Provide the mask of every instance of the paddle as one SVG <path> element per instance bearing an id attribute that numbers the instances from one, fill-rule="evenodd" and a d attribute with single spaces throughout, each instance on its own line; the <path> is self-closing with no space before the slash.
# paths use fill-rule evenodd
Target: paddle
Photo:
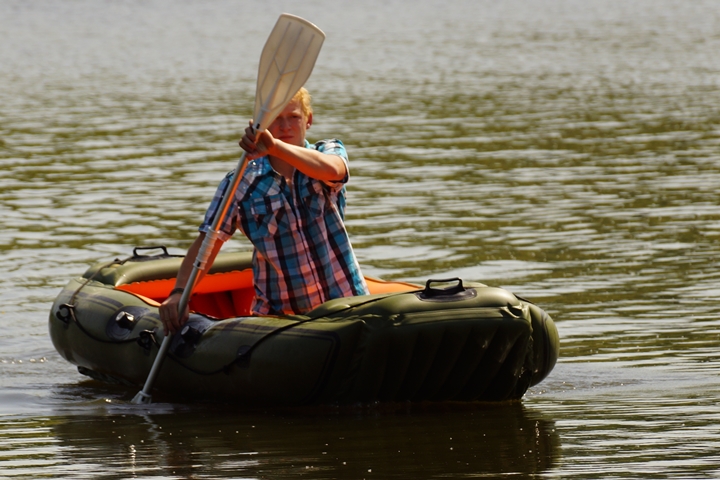
<path id="1" fill-rule="evenodd" d="M 324 33 L 312 23 L 293 15 L 281 14 L 266 43 L 260 58 L 257 82 L 253 128 L 258 132 L 264 131 L 287 105 L 295 94 L 304 84 L 311 74 L 325 37 Z M 220 225 L 226 214 L 242 177 L 246 166 L 246 152 L 243 152 L 233 175 L 233 181 L 226 192 L 211 227 L 200 248 L 178 307 L 180 313 L 184 312 L 200 272 L 210 267 L 207 263 L 219 234 Z M 150 393 L 170 345 L 172 334 L 167 334 L 164 338 L 143 388 L 131 401 L 135 404 L 146 404 L 152 401 Z"/>

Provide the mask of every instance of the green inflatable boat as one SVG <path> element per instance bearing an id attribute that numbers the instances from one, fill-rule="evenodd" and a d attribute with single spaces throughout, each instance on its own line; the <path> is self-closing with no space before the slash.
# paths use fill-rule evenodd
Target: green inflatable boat
<path id="1" fill-rule="evenodd" d="M 556 364 L 560 341 L 553 320 L 542 309 L 502 289 L 456 279 L 427 281 L 426 286 L 367 278 L 371 295 L 331 300 L 304 315 L 273 317 L 250 316 L 249 310 L 253 295 L 250 252 L 221 254 L 190 298 L 191 317 L 181 334 L 173 336 L 169 352 L 155 383 L 156 393 L 169 400 L 194 399 L 262 405 L 291 405 L 421 401 L 500 401 L 521 398 L 528 388 L 544 379 Z M 93 266 L 81 277 L 70 280 L 53 304 L 49 320 L 50 335 L 57 351 L 83 374 L 99 380 L 142 387 L 164 337 L 157 307 L 170 293 L 182 258 L 164 253 L 152 255 L 141 246 L 127 259 Z"/>

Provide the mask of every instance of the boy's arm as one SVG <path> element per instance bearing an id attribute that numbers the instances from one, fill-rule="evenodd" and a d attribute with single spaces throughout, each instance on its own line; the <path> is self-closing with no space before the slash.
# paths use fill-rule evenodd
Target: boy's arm
<path id="1" fill-rule="evenodd" d="M 268 154 L 281 159 L 309 177 L 326 182 L 338 182 L 343 180 L 347 174 L 346 165 L 343 159 L 338 155 L 324 153 L 310 148 L 300 147 L 276 140 L 274 144 L 275 146 L 272 150 L 268 150 Z M 269 134 L 267 131 L 262 134 Z"/>
<path id="2" fill-rule="evenodd" d="M 181 315 L 178 310 L 180 301 L 182 296 L 181 292 L 169 296 L 161 305 L 159 309 L 160 318 L 166 333 L 175 333 L 181 330 L 188 319 L 189 313 L 187 306 L 185 310 Z M 205 237 L 205 233 L 201 232 L 191 246 L 182 262 L 176 279 L 175 288 L 186 288 L 188 280 L 192 271 L 198 253 Z M 208 259 L 207 268 L 209 269 L 222 246 L 224 242 L 217 240 Z M 206 272 L 201 270 L 195 284 L 199 284 Z"/>
<path id="3" fill-rule="evenodd" d="M 338 155 L 328 154 L 300 146 L 293 145 L 274 138 L 270 132 L 266 130 L 257 135 L 250 126 L 246 131 L 240 143 L 241 147 L 248 152 L 247 157 L 250 160 L 268 155 L 284 161 L 311 178 L 326 182 L 339 182 L 344 180 L 347 174 L 347 169 L 344 159 Z"/>

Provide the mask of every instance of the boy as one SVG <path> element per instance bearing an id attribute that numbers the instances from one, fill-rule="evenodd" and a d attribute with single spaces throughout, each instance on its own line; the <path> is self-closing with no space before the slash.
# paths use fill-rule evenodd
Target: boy
<path id="1" fill-rule="evenodd" d="M 249 126 L 239 144 L 247 153 L 248 164 L 227 215 L 221 225 L 219 238 L 209 258 L 209 264 L 213 261 L 223 243 L 239 228 L 253 244 L 253 267 L 255 299 L 252 309 L 255 315 L 302 314 L 333 298 L 367 294 L 368 290 L 353 251 L 344 225 L 345 185 L 349 178 L 347 154 L 341 141 L 335 139 L 321 141 L 311 146 L 306 140 L 305 134 L 312 124 L 312 108 L 308 91 L 303 87 L 266 130 L 258 135 Z M 221 183 L 207 212 L 198 237 L 190 248 L 182 264 L 172 293 L 160 308 L 160 316 L 166 332 L 173 333 L 181 329 L 187 319 L 187 311 L 179 316 L 178 306 L 182 293 L 203 240 L 210 227 L 232 174 L 229 174 Z"/>

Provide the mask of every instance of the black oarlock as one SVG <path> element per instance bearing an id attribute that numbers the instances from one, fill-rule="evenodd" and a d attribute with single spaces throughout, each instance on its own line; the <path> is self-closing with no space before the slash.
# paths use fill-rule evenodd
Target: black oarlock
<path id="1" fill-rule="evenodd" d="M 70 321 L 74 318 L 74 310 L 75 306 L 70 304 L 64 303 L 66 304 L 61 304 L 58 308 L 55 313 L 55 317 L 60 321 L 68 325 Z"/>

